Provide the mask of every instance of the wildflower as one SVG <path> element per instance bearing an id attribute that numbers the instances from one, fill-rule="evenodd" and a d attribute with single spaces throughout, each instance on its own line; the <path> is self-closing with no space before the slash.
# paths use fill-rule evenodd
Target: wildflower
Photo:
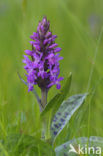
<path id="1" fill-rule="evenodd" d="M 23 63 L 25 63 L 24 69 L 26 70 L 27 74 L 26 73 L 28 86 L 29 87 L 28 91 L 32 91 L 34 85 L 38 85 L 41 89 L 42 90 L 47 89 L 47 90 L 54 85 L 56 85 L 56 88 L 59 89 L 61 88 L 60 81 L 63 80 L 63 77 L 59 77 L 60 71 L 59 65 L 59 61 L 63 59 L 63 58 L 59 56 L 59 53 L 61 50 L 62 49 L 57 46 L 59 45 L 55 43 L 55 39 L 58 37 L 56 35 L 52 35 L 52 34 L 50 31 L 50 24 L 46 17 L 44 17 L 41 22 L 39 22 L 37 29 L 37 31 L 33 33 L 34 34 L 29 37 L 33 40 L 29 42 L 32 46 L 32 50 L 25 50 L 25 53 L 28 55 L 24 55 L 24 58 Z M 31 59 L 28 58 L 31 57 Z"/>

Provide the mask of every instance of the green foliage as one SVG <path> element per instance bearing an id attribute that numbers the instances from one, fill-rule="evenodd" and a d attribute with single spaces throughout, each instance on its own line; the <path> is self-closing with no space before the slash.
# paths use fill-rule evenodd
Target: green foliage
<path id="1" fill-rule="evenodd" d="M 43 123 L 44 131 L 46 139 L 47 139 L 51 138 L 50 131 L 50 129 L 51 121 L 55 114 L 59 108 L 61 104 L 64 100 L 68 94 L 70 89 L 72 77 L 71 73 L 70 75 L 67 79 L 63 87 L 60 92 L 61 93 L 56 94 L 52 99 L 47 105 L 44 109 L 42 113 L 41 114 L 41 119 Z"/>
<path id="2" fill-rule="evenodd" d="M 80 92 L 87 92 L 87 88 L 93 95 L 92 100 L 88 102 L 84 103 L 82 110 L 80 109 L 79 113 L 73 121 L 72 119 L 69 127 L 73 133 L 70 133 L 66 127 L 65 132 L 59 140 L 55 142 L 55 146 L 61 145 L 61 139 L 67 140 L 78 137 L 85 136 L 103 136 L 103 124 L 102 120 L 103 112 L 103 39 L 101 31 L 103 23 L 103 1 L 89 0 L 54 0 L 50 1 L 46 0 L 15 0 L 11 1 L 5 0 L 0 0 L 0 140 L 5 139 L 9 134 L 16 133 L 21 133 L 34 136 L 39 140 L 41 136 L 42 130 L 39 108 L 37 103 L 32 93 L 27 93 L 27 87 L 22 85 L 17 75 L 17 71 L 24 75 L 22 60 L 24 54 L 24 50 L 29 48 L 29 37 L 36 29 L 38 21 L 41 20 L 42 16 L 46 15 L 51 23 L 51 29 L 53 33 L 58 35 L 57 41 L 59 45 L 62 49 L 61 54 L 64 58 L 64 61 L 61 62 L 61 76 L 66 77 L 68 72 L 72 71 L 73 75 L 73 78 L 70 96 Z M 48 102 L 54 96 L 56 95 L 54 101 L 62 94 L 58 94 L 56 88 L 52 87 L 49 93 Z M 10 155 L 9 154 L 3 143 L 4 142 L 0 142 L 0 148 L 6 156 Z M 52 111 L 48 111 L 43 116 L 49 119 Z M 39 94 L 40 96 L 40 90 L 37 88 L 35 88 Z M 90 72 L 91 66 L 93 70 L 92 70 L 91 75 Z M 77 126 L 78 122 L 80 122 L 80 126 Z M 80 115 L 82 120 L 78 117 Z M 62 87 L 64 84 L 62 81 Z M 50 123 L 48 127 L 50 128 Z"/>
<path id="3" fill-rule="evenodd" d="M 10 135 L 7 137 L 2 145 L 8 153 L 8 155 L 12 156 L 16 155 L 15 156 L 21 155 L 21 154 L 25 156 L 26 153 L 29 156 L 44 156 L 42 155 L 48 156 L 48 151 L 50 156 L 55 156 L 55 153 L 50 145 L 34 137 L 25 135 L 17 134 L 13 134 L 11 135 Z"/>
<path id="4" fill-rule="evenodd" d="M 70 75 L 67 79 L 63 87 L 60 92 L 61 93 L 56 94 L 47 105 L 44 109 L 45 110 L 41 113 L 41 117 L 46 115 L 48 112 L 52 110 L 52 116 L 54 116 L 54 115 L 60 106 L 63 101 L 64 101 L 66 97 L 69 92 L 71 84 L 72 77 L 71 73 Z"/>
<path id="5" fill-rule="evenodd" d="M 69 100 L 64 101 L 61 105 L 57 112 L 56 113 L 51 124 L 51 130 L 52 140 L 54 141 L 56 138 L 66 125 L 68 123 L 72 116 L 75 112 L 83 103 L 87 95 L 88 94 L 77 94 L 79 95 L 75 95 L 69 98 L 67 99 Z"/>

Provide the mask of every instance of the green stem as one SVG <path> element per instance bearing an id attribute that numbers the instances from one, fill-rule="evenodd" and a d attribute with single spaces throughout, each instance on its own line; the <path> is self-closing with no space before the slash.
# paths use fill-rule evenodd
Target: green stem
<path id="1" fill-rule="evenodd" d="M 47 98 L 48 90 L 43 88 L 42 90 L 41 88 L 41 101 L 42 109 L 44 109 L 47 103 Z M 47 119 L 45 117 L 43 120 L 43 126 L 42 124 L 43 128 L 42 139 L 43 137 L 45 141 L 46 138 L 47 132 L 47 124 L 48 126 Z"/>
<path id="2" fill-rule="evenodd" d="M 43 108 L 46 106 L 47 102 L 47 98 L 48 90 L 43 88 L 41 91 L 41 97 L 42 95 L 41 99 L 41 103 Z"/>

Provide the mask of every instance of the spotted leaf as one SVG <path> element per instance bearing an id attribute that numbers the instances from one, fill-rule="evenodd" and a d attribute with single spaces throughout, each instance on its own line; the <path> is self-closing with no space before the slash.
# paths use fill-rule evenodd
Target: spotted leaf
<path id="1" fill-rule="evenodd" d="M 83 103 L 87 95 L 88 94 L 77 94 L 79 95 L 75 95 L 71 97 L 67 100 L 63 102 L 58 110 L 55 115 L 52 121 L 51 126 L 51 130 L 52 142 L 53 140 L 53 143 L 56 138 L 66 125 L 68 123 L 72 116 L 75 112 Z"/>

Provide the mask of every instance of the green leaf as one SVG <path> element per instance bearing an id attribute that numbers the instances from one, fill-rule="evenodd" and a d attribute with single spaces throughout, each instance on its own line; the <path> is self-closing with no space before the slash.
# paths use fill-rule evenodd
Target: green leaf
<path id="1" fill-rule="evenodd" d="M 83 103 L 87 95 L 88 94 L 77 94 L 79 95 L 75 95 L 69 98 L 68 100 L 64 101 L 58 110 L 53 119 L 51 125 L 51 132 L 52 140 L 53 142 L 56 138 L 66 125 L 68 123 L 72 116 L 75 112 Z"/>
<path id="2" fill-rule="evenodd" d="M 6 150 L 3 144 L 3 140 L 0 140 L 0 156 L 9 156 L 8 152 Z"/>
<path id="3" fill-rule="evenodd" d="M 15 156 L 13 155 L 17 156 L 21 154 L 28 154 L 28 156 L 30 155 L 31 156 L 31 155 L 38 156 L 44 156 L 42 155 L 48 156 L 48 151 L 50 156 L 55 156 L 55 152 L 53 150 L 52 146 L 51 146 L 45 142 L 41 140 L 31 136 L 18 134 L 13 134 L 9 136 L 8 136 L 5 141 L 4 143 L 5 149 L 10 153 L 8 154 Z"/>
<path id="4" fill-rule="evenodd" d="M 90 156 L 92 156 L 97 155 L 95 154 L 100 151 L 96 151 L 98 150 L 98 147 L 102 149 L 103 149 L 103 138 L 101 137 L 92 136 L 89 138 L 85 137 L 81 137 L 76 139 L 71 140 L 55 148 L 56 156 L 78 156 L 80 153 L 79 148 L 79 147 L 82 148 L 83 146 L 84 150 L 83 148 L 83 152 L 82 154 L 81 152 L 81 156 L 84 152 L 84 156 L 86 153 L 85 149 L 88 149 L 87 150 L 88 152 L 87 153 L 89 156 L 89 147 L 94 147 L 94 155 L 91 149 L 92 154 L 91 152 Z M 75 152 L 72 152 L 69 150 L 74 149 Z"/>
<path id="5" fill-rule="evenodd" d="M 51 109 L 52 111 L 52 117 L 54 115 L 60 106 L 61 104 L 65 99 L 70 89 L 72 77 L 72 76 L 71 72 L 69 76 L 67 79 L 65 84 L 62 89 L 60 93 L 56 94 L 52 99 L 47 105 L 44 110 L 41 114 L 41 117 L 45 116 Z"/>

